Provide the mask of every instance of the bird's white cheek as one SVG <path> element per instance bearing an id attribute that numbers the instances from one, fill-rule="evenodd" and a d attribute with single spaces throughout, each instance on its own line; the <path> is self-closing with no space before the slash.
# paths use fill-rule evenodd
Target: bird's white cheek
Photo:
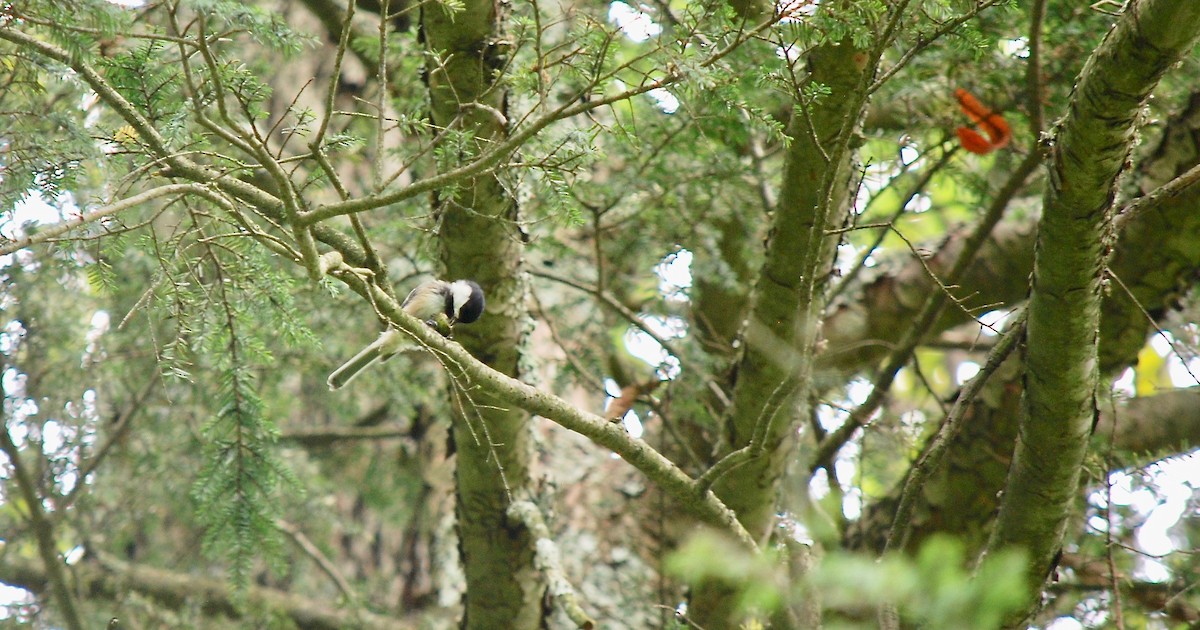
<path id="1" fill-rule="evenodd" d="M 458 315 L 463 307 L 471 297 L 472 290 L 470 286 L 465 283 L 455 282 L 451 288 L 453 303 L 453 314 Z"/>

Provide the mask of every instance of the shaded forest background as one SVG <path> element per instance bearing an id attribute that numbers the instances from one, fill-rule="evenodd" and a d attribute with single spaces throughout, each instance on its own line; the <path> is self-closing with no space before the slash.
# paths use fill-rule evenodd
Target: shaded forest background
<path id="1" fill-rule="evenodd" d="M 344 0 L 147 2 L 136 6 L 28 0 L 0 4 L 0 347 L 5 429 L 0 436 L 0 579 L 10 600 L 0 624 L 58 627 L 680 628 L 835 627 L 1187 627 L 1200 622 L 1196 437 L 1200 435 L 1195 284 L 1200 263 L 1200 93 L 1195 92 L 1200 6 L 1163 0 L 1100 2 L 957 0 L 588 3 Z M 427 278 L 475 278 L 489 295 L 486 316 L 445 339 L 400 311 L 398 298 Z M 401 354 L 333 393 L 324 378 L 388 326 L 402 330 L 426 351 Z"/>

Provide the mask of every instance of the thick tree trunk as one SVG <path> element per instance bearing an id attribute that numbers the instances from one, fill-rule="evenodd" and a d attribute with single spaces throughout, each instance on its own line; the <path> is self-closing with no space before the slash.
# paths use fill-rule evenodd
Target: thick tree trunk
<path id="1" fill-rule="evenodd" d="M 831 270 L 838 237 L 827 232 L 843 225 L 848 213 L 852 151 L 842 151 L 838 163 L 828 163 L 824 152 L 835 146 L 847 121 L 857 121 L 858 112 L 846 110 L 857 100 L 850 96 L 858 84 L 862 69 L 854 60 L 860 52 L 847 45 L 824 47 L 813 53 L 811 63 L 815 80 L 832 88 L 834 95 L 805 104 L 809 116 L 795 116 L 788 133 L 792 137 L 785 163 L 780 199 L 767 242 L 766 259 L 757 282 L 745 336 L 746 348 L 737 365 L 733 410 L 728 422 L 728 445 L 735 449 L 749 446 L 757 433 L 764 452 L 720 479 L 716 486 L 718 494 L 735 511 L 752 536 L 760 538 L 767 533 L 774 510 L 777 485 L 791 441 L 787 439 L 804 413 L 796 411 L 797 402 L 805 399 L 813 365 L 820 316 L 824 308 L 823 290 Z"/>
<path id="2" fill-rule="evenodd" d="M 791 139 L 785 161 L 780 198 L 769 233 L 764 264 L 756 284 L 744 337 L 745 349 L 736 366 L 732 409 L 726 421 L 726 453 L 744 449 L 747 460 L 717 479 L 714 491 L 736 514 L 749 533 L 761 542 L 769 534 L 776 509 L 779 487 L 798 422 L 807 413 L 800 410 L 809 392 L 821 315 L 825 306 L 824 291 L 839 238 L 828 232 L 844 224 L 849 208 L 853 154 L 847 147 L 861 113 L 862 99 L 857 97 L 866 56 L 848 44 L 823 46 L 811 53 L 809 64 L 814 80 L 831 88 L 833 94 L 798 105 L 805 113 L 794 116 L 788 132 Z M 703 627 L 721 627 L 729 623 L 734 601 L 729 592 L 716 584 L 695 587 L 688 613 Z"/>
<path id="3" fill-rule="evenodd" d="M 506 522 L 505 511 L 512 500 L 529 495 L 532 445 L 529 413 L 497 400 L 465 382 L 455 383 L 453 440 L 457 450 L 457 527 L 467 587 L 463 628 L 541 628 L 545 583 L 534 569 L 530 537 L 519 524 Z M 526 284 L 521 267 L 523 235 L 518 222 L 518 204 L 493 173 L 472 178 L 450 194 L 436 194 L 435 211 L 438 216 L 442 261 L 449 279 L 473 278 L 487 293 L 487 311 L 478 323 L 456 327 L 456 337 L 473 355 L 502 373 L 519 378 L 525 311 Z M 506 62 L 500 4 L 485 0 L 467 3 L 463 11 L 450 15 L 446 7 L 434 4 L 422 9 L 421 28 L 432 57 L 427 75 L 433 121 L 436 126 L 469 132 L 477 139 L 471 144 L 476 152 L 506 135 L 506 90 L 495 85 Z"/>
<path id="4" fill-rule="evenodd" d="M 1200 4 L 1157 0 L 1133 3 L 1085 66 L 1071 102 L 1069 113 L 1059 130 L 1050 168 L 1050 180 L 1039 228 L 1027 330 L 1025 403 L 1015 452 L 990 549 L 1014 546 L 1028 550 L 1029 610 L 1033 607 L 1047 574 L 1052 571 L 1076 495 L 1084 453 L 1098 412 L 1095 397 L 1099 374 L 1098 348 L 1102 285 L 1112 236 L 1111 220 L 1117 180 L 1128 159 L 1141 107 L 1163 73 L 1194 45 L 1200 23 Z"/>

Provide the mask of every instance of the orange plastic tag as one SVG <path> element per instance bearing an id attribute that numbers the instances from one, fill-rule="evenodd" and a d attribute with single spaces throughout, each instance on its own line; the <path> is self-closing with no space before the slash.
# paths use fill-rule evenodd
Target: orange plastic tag
<path id="1" fill-rule="evenodd" d="M 964 88 L 955 89 L 954 95 L 962 110 L 972 122 L 987 134 L 987 138 L 970 127 L 958 127 L 956 132 L 964 149 L 973 153 L 984 154 L 1006 146 L 1011 139 L 1011 128 L 1004 118 L 984 105 Z"/>

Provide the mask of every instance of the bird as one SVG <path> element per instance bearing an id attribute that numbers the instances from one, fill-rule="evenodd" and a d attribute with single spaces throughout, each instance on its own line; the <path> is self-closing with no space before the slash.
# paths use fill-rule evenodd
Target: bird
<path id="1" fill-rule="evenodd" d="M 402 310 L 435 328 L 443 317 L 452 325 L 456 323 L 470 324 L 478 320 L 484 312 L 485 298 L 482 288 L 473 280 L 463 279 L 450 282 L 433 278 L 420 284 L 411 291 L 401 304 Z M 374 341 L 331 373 L 327 379 L 329 390 L 336 390 L 345 386 L 362 371 L 376 361 L 384 361 L 401 351 L 412 347 L 412 343 L 405 334 L 394 328 L 389 328 Z"/>

